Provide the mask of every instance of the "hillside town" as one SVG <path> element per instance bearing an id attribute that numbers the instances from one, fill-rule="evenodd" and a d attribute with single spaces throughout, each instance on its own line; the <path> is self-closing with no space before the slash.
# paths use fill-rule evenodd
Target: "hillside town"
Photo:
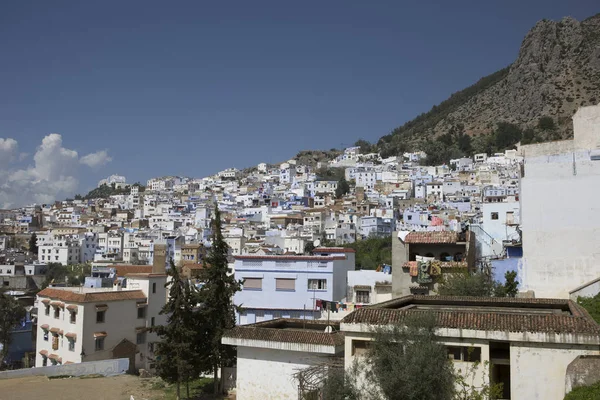
<path id="1" fill-rule="evenodd" d="M 262 164 L 243 170 L 231 168 L 203 178 L 167 176 L 149 179 L 145 185 L 128 183 L 124 176 L 111 175 L 97 184 L 109 194 L 101 198 L 84 197 L 0 211 L 0 273 L 3 289 L 27 307 L 23 323 L 15 329 L 3 362 L 13 368 L 47 367 L 127 358 L 129 372 L 151 375 L 156 371 L 158 332 L 152 329 L 169 321 L 162 311 L 171 298 L 172 268 L 193 287 L 202 288 L 207 256 L 213 247 L 215 209 L 220 213 L 220 231 L 227 246 L 227 274 L 242 284 L 233 297 L 236 327 L 224 333 L 222 344 L 237 348 L 237 362 L 221 372 L 223 389 L 235 389 L 238 399 L 298 399 L 298 369 L 313 367 L 336 355 L 348 369 L 355 358 L 366 352 L 375 328 L 412 310 L 427 310 L 438 317 L 441 338 L 457 368 L 476 365 L 475 379 L 481 386 L 491 382 L 501 384 L 501 399 L 560 399 L 580 380 L 593 381 L 600 352 L 600 328 L 577 300 L 600 294 L 597 243 L 598 224 L 596 195 L 600 170 L 600 105 L 580 108 L 573 118 L 574 139 L 518 146 L 502 153 L 473 155 L 451 160 L 449 165 L 422 165 L 427 155 L 420 151 L 383 159 L 378 153 L 362 153 L 360 146 L 345 148 L 337 157 L 308 166 L 291 159 L 276 165 Z M 508 297 L 450 296 L 442 288 L 453 275 L 485 273 L 500 286 L 512 281 L 519 287 Z M 362 244 L 384 243 L 382 257 L 366 255 Z M 493 375 L 484 374 L 485 366 L 492 365 Z"/>

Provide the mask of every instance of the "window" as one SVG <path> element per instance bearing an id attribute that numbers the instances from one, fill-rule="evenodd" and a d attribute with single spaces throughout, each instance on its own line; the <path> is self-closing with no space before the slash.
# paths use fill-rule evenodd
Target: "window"
<path id="1" fill-rule="evenodd" d="M 44 341 L 48 341 L 49 339 L 49 334 L 47 330 L 44 330 L 44 334 L 43 337 Z"/>
<path id="2" fill-rule="evenodd" d="M 150 342 L 148 344 L 148 351 L 152 353 L 154 352 L 154 343 Z"/>
<path id="3" fill-rule="evenodd" d="M 71 311 L 70 314 L 70 323 L 76 323 L 76 312 Z"/>
<path id="4" fill-rule="evenodd" d="M 142 319 L 145 318 L 146 314 L 146 307 L 138 307 L 137 312 L 137 317 L 138 319 Z"/>
<path id="5" fill-rule="evenodd" d="M 104 337 L 99 337 L 95 339 L 95 350 L 98 351 L 104 350 Z"/>
<path id="6" fill-rule="evenodd" d="M 356 302 L 359 303 L 369 303 L 370 301 L 369 296 L 370 298 L 370 292 L 366 290 L 360 290 L 356 291 Z"/>
<path id="7" fill-rule="evenodd" d="M 145 343 L 146 339 L 146 333 L 144 332 L 139 332 L 141 333 L 137 333 L 136 340 L 136 344 L 140 345 Z"/>
<path id="8" fill-rule="evenodd" d="M 325 279 L 309 279 L 308 282 L 308 289 L 311 290 L 326 290 L 327 288 L 327 280 Z"/>
<path id="9" fill-rule="evenodd" d="M 370 344 L 369 341 L 363 340 L 352 340 L 352 355 L 355 356 L 365 355 L 368 350 Z"/>
<path id="10" fill-rule="evenodd" d="M 45 315 L 48 316 L 50 315 L 50 305 L 45 305 Z"/>
<path id="11" fill-rule="evenodd" d="M 75 349 L 75 341 L 71 339 L 67 342 L 69 342 L 68 349 L 70 351 L 74 351 Z"/>
<path id="12" fill-rule="evenodd" d="M 447 350 L 449 359 L 456 361 L 473 362 L 481 362 L 481 347 L 456 346 L 447 346 Z"/>
<path id="13" fill-rule="evenodd" d="M 57 334 L 55 335 L 53 335 L 52 344 L 52 349 L 54 350 L 58 350 L 59 346 L 59 339 Z"/>
<path id="14" fill-rule="evenodd" d="M 243 290 L 262 290 L 262 278 L 244 278 L 243 285 Z"/>
<path id="15" fill-rule="evenodd" d="M 155 317 L 151 317 L 151 326 L 155 326 Z"/>
<path id="16" fill-rule="evenodd" d="M 54 312 L 54 318 L 57 319 L 60 317 L 60 309 L 59 307 L 55 307 Z"/>
<path id="17" fill-rule="evenodd" d="M 44 356 L 43 357 L 42 366 L 47 366 L 47 364 L 48 358 Z"/>
<path id="18" fill-rule="evenodd" d="M 156 283 L 154 283 L 156 282 L 152 283 L 152 293 L 156 293 Z"/>
<path id="19" fill-rule="evenodd" d="M 498 220 L 498 212 L 492 212 L 491 215 L 491 220 Z"/>
<path id="20" fill-rule="evenodd" d="M 283 278 L 277 278 L 275 279 L 276 283 L 276 290 L 279 291 L 295 291 L 295 279 Z"/>
<path id="21" fill-rule="evenodd" d="M 105 311 L 97 311 L 96 318 L 96 322 L 99 323 L 104 323 L 105 321 Z"/>

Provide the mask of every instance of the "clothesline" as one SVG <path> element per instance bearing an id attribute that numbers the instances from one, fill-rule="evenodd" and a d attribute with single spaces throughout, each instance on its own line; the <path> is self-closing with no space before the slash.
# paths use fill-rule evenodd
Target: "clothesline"
<path id="1" fill-rule="evenodd" d="M 331 301 L 320 299 L 316 299 L 315 305 L 317 309 L 324 311 L 330 311 L 336 313 L 339 311 L 352 311 L 360 308 L 364 306 L 363 304 L 357 304 L 350 302 L 339 302 Z"/>

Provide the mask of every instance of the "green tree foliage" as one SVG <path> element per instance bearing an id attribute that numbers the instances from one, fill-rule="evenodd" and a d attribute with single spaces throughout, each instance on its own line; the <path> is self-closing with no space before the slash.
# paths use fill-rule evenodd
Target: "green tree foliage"
<path id="1" fill-rule="evenodd" d="M 444 274 L 437 289 L 440 295 L 453 296 L 504 297 L 515 297 L 518 292 L 517 272 L 513 271 L 509 271 L 505 273 L 505 285 L 493 280 L 491 276 L 483 272 L 479 271 L 472 273 L 464 272 Z"/>
<path id="2" fill-rule="evenodd" d="M 17 325 L 25 318 L 26 312 L 24 308 L 14 297 L 0 293 L 0 342 L 3 347 L 0 356 L 0 366 L 7 355 L 12 336 L 12 332 Z"/>
<path id="3" fill-rule="evenodd" d="M 332 181 L 338 181 L 343 178 L 345 178 L 345 169 L 337 167 L 322 167 L 316 171 L 317 180 Z"/>
<path id="4" fill-rule="evenodd" d="M 499 122 L 494 132 L 495 146 L 497 150 L 506 149 L 514 146 L 520 141 L 522 136 L 522 132 L 518 125 L 506 122 Z"/>
<path id="5" fill-rule="evenodd" d="M 600 293 L 592 297 L 578 297 L 577 301 L 580 305 L 584 307 L 596 322 L 600 324 Z"/>
<path id="6" fill-rule="evenodd" d="M 33 233 L 30 238 L 29 241 L 29 251 L 34 254 L 38 254 L 37 237 L 36 233 Z"/>
<path id="7" fill-rule="evenodd" d="M 204 363 L 210 365 L 214 374 L 215 384 L 214 390 L 216 395 L 218 390 L 218 381 L 217 376 L 219 368 L 232 364 L 235 359 L 236 350 L 230 346 L 222 345 L 221 340 L 224 333 L 235 326 L 235 312 L 236 308 L 233 302 L 233 295 L 241 289 L 241 282 L 235 280 L 234 276 L 228 274 L 228 253 L 229 247 L 223 238 L 221 216 L 219 209 L 215 206 L 214 218 L 212 222 L 212 244 L 205 261 L 205 268 L 201 271 L 200 278 L 204 283 L 199 292 L 199 299 L 202 304 L 201 311 L 201 317 L 208 327 L 208 332 L 205 343 L 208 347 L 205 357 Z"/>
<path id="8" fill-rule="evenodd" d="M 537 126 L 539 130 L 546 131 L 555 130 L 556 126 L 554 121 L 552 117 L 547 116 L 543 116 L 538 119 L 538 123 Z"/>
<path id="9" fill-rule="evenodd" d="M 113 195 L 120 195 L 129 194 L 131 189 L 132 188 L 128 185 L 119 189 L 114 183 L 111 185 L 104 184 L 99 187 L 92 190 L 81 199 L 107 198 Z M 139 186 L 139 192 L 145 191 L 145 187 L 139 183 L 135 183 L 133 186 Z"/>
<path id="10" fill-rule="evenodd" d="M 338 184 L 335 192 L 336 196 L 336 198 L 340 199 L 350 191 L 350 186 L 348 182 L 346 181 L 345 177 L 342 177 L 339 181 L 338 179 Z"/>
<path id="11" fill-rule="evenodd" d="M 151 331 L 156 332 L 161 340 L 157 343 L 156 354 L 156 366 L 158 375 L 165 381 L 176 385 L 177 399 L 180 399 L 180 389 L 181 383 L 186 383 L 196 378 L 199 373 L 200 365 L 196 345 L 198 337 L 196 328 L 198 320 L 195 310 L 197 295 L 195 288 L 191 286 L 188 280 L 181 277 L 172 260 L 170 262 L 171 267 L 168 272 L 170 277 L 169 288 L 169 299 L 160 313 L 167 316 L 167 324 L 153 327 Z"/>
<path id="12" fill-rule="evenodd" d="M 312 254 L 312 253 L 315 248 L 314 243 L 312 242 L 307 242 L 304 247 L 304 253 L 305 255 L 309 255 Z"/>
<path id="13" fill-rule="evenodd" d="M 521 140 L 521 144 L 525 145 L 535 143 L 537 140 L 536 134 L 534 130 L 531 128 L 529 128 L 525 130 L 524 129 L 523 134 Z"/>
<path id="14" fill-rule="evenodd" d="M 366 239 L 357 241 L 353 243 L 344 245 L 344 247 L 351 248 L 355 250 L 356 269 L 367 269 L 374 270 L 379 266 L 384 264 L 391 265 L 391 257 L 392 242 L 391 237 L 370 237 Z"/>
<path id="15" fill-rule="evenodd" d="M 367 154 L 372 152 L 376 150 L 373 145 L 369 142 L 363 139 L 360 139 L 355 142 L 354 146 L 359 147 L 360 147 L 360 153 L 363 154 Z"/>
<path id="16" fill-rule="evenodd" d="M 42 284 L 42 288 L 46 287 L 52 283 L 61 284 L 65 282 L 69 275 L 69 269 L 65 266 L 60 263 L 48 263 L 44 281 Z"/>
<path id="17" fill-rule="evenodd" d="M 575 388 L 564 397 L 564 400 L 596 400 L 600 399 L 600 381 L 594 384 L 589 386 L 583 386 Z"/>

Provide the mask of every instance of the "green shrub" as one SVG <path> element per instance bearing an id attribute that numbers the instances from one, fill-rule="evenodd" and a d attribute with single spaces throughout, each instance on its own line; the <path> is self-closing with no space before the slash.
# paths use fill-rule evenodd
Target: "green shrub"
<path id="1" fill-rule="evenodd" d="M 600 399 L 600 382 L 590 386 L 584 386 L 576 388 L 565 396 L 563 400 L 596 400 Z"/>

